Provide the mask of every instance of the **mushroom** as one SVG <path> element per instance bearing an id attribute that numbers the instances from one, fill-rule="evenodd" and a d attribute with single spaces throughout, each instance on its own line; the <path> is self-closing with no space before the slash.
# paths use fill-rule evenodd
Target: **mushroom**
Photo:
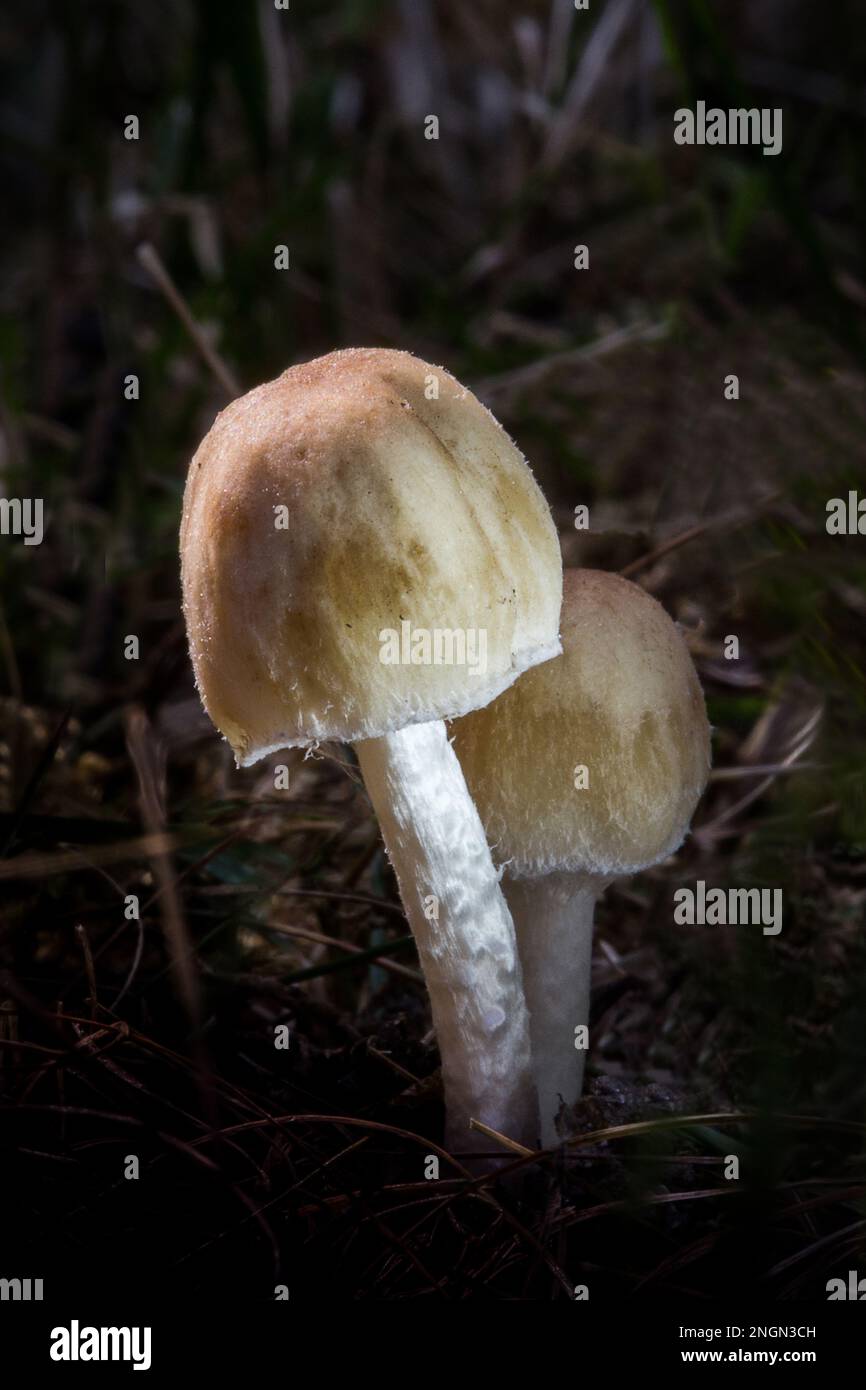
<path id="1" fill-rule="evenodd" d="M 489 411 L 447 372 L 400 351 L 352 348 L 297 366 L 235 401 L 219 415 L 190 463 L 181 528 L 182 590 L 191 657 L 202 704 L 233 749 L 239 766 L 248 766 L 276 750 L 334 740 L 352 743 L 393 865 L 426 978 L 442 1064 L 449 1142 L 477 1150 L 490 1142 L 469 1129 L 470 1117 L 521 1140 L 533 1129 L 535 1113 L 527 1019 L 514 931 L 488 845 L 442 721 L 486 705 L 527 669 L 560 653 L 561 558 L 551 514 L 524 458 Z"/>
<path id="2" fill-rule="evenodd" d="M 517 931 L 524 980 L 544 1144 L 556 1143 L 559 1105 L 571 1106 L 581 1094 L 585 1051 L 579 1030 L 588 1025 L 593 914 L 597 898 L 614 879 L 640 871 L 669 857 L 682 842 L 709 774 L 710 731 L 699 681 L 681 633 L 659 603 L 638 586 L 612 573 L 567 569 L 564 578 L 561 657 L 527 673 L 492 704 L 455 722 L 455 747 L 492 846 L 505 865 L 505 890 Z"/>

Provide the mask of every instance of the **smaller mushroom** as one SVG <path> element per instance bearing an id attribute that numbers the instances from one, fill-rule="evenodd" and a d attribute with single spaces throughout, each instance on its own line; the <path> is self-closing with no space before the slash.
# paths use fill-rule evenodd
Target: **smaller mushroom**
<path id="1" fill-rule="evenodd" d="M 504 888 L 517 931 L 530 1023 L 534 1075 L 539 1097 L 543 1144 L 556 1143 L 559 1106 L 572 1106 L 581 1094 L 585 1054 L 581 1030 L 588 1024 L 593 915 L 597 898 L 614 879 L 635 873 L 668 858 L 682 842 L 706 782 L 710 763 L 710 731 L 701 688 L 682 634 L 659 603 L 638 586 L 614 574 L 585 570 L 565 572 L 561 629 L 563 655 L 529 671 L 491 704 L 454 722 L 455 747 L 495 855 L 505 866 Z"/>

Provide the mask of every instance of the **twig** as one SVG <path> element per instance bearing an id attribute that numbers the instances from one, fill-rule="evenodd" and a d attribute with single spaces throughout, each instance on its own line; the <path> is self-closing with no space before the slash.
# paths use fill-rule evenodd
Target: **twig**
<path id="1" fill-rule="evenodd" d="M 712 770 L 709 775 L 709 781 L 726 781 L 739 780 L 757 775 L 771 774 L 775 776 L 806 771 L 818 771 L 827 769 L 827 764 L 801 762 L 794 764 L 783 763 L 767 764 L 758 764 L 736 767 L 725 767 Z"/>
<path id="2" fill-rule="evenodd" d="M 2 605 L 0 605 L 0 648 L 6 668 L 10 691 L 19 703 L 23 701 L 23 689 L 20 671 Z"/>
<path id="3" fill-rule="evenodd" d="M 755 519 L 761 511 L 781 495 L 778 490 L 756 501 L 753 507 L 746 511 L 740 510 L 721 517 L 715 517 L 686 529 L 625 566 L 619 572 L 622 577 L 629 577 L 665 555 L 698 537 L 713 528 L 728 526 L 736 527 L 747 523 Z"/>
<path id="4" fill-rule="evenodd" d="M 365 954 L 366 948 L 313 930 L 276 923 L 263 924 L 263 928 L 284 935 L 342 950 L 350 954 L 359 955 Z M 378 962 L 383 968 L 419 984 L 424 984 L 423 976 L 419 972 L 383 957 Z"/>
<path id="5" fill-rule="evenodd" d="M 178 842 L 176 836 L 163 832 L 131 838 L 120 843 L 93 850 L 89 857 L 77 849 L 54 852 L 34 852 L 17 856 L 0 864 L 0 881 L 24 878 L 41 878 L 50 874 L 60 874 L 85 869 L 92 869 L 100 864 L 119 863 L 168 852 L 175 848 Z"/>
<path id="6" fill-rule="evenodd" d="M 571 149 L 572 144 L 584 125 L 587 110 L 597 91 L 603 77 L 610 69 L 615 49 L 635 16 L 636 0 L 617 0 L 604 9 L 588 40 L 548 134 L 547 144 L 542 156 L 542 167 L 550 174 L 560 165 Z"/>
<path id="7" fill-rule="evenodd" d="M 280 886 L 271 888 L 254 885 L 219 884 L 206 886 L 199 890 L 202 895 L 215 896 L 233 896 L 247 893 L 251 894 L 308 897 L 356 903 L 395 913 L 405 920 L 405 913 L 402 906 L 387 899 L 370 894 L 359 892 L 346 892 L 324 889 L 290 888 Z"/>
<path id="8" fill-rule="evenodd" d="M 578 365 L 607 355 L 633 343 L 655 341 L 665 336 L 669 326 L 664 322 L 655 323 L 643 321 L 636 324 L 617 329 L 606 335 L 580 347 L 552 354 L 515 369 L 475 383 L 474 390 L 482 399 L 487 395 L 502 391 L 514 391 L 539 382 L 551 371 L 560 367 Z"/>
<path id="9" fill-rule="evenodd" d="M 143 242 L 137 249 L 136 254 L 138 261 L 154 280 L 163 295 L 175 312 L 209 368 L 216 379 L 230 397 L 237 397 L 241 392 L 241 385 L 230 369 L 210 343 L 169 274 L 152 244 Z"/>
<path id="10" fill-rule="evenodd" d="M 795 745 L 787 756 L 783 760 L 779 771 L 775 770 L 765 777 L 744 796 L 713 819 L 694 828 L 693 835 L 697 842 L 706 845 L 719 830 L 723 826 L 733 820 L 747 807 L 762 796 L 772 785 L 782 770 L 794 769 L 799 760 L 812 744 L 817 733 L 823 714 L 823 705 L 812 710 L 796 736 Z"/>
<path id="11" fill-rule="evenodd" d="M 81 943 L 83 952 L 87 977 L 90 990 L 90 1000 L 91 1016 L 95 1019 L 96 1011 L 98 1004 L 98 999 L 96 981 L 93 958 L 88 937 L 83 923 L 77 923 L 75 929 L 76 934 Z"/>
<path id="12" fill-rule="evenodd" d="M 479 1121 L 470 1117 L 469 1127 L 492 1139 L 508 1150 L 515 1153 L 521 1157 L 531 1157 L 536 1152 Z"/>
<path id="13" fill-rule="evenodd" d="M 136 946 L 128 973 L 120 990 L 111 1003 L 111 1009 L 115 1010 L 125 996 L 132 984 L 140 967 L 144 949 L 144 921 L 140 914 L 136 919 L 137 933 Z"/>
<path id="14" fill-rule="evenodd" d="M 376 1048 L 374 1044 L 368 1040 L 367 1049 L 369 1054 L 390 1068 L 397 1074 L 413 1085 L 418 1086 L 422 1084 L 421 1080 L 408 1070 L 398 1063 L 389 1055 Z"/>
<path id="15" fill-rule="evenodd" d="M 65 711 L 45 747 L 42 751 L 35 767 L 15 807 L 13 821 L 7 837 L 0 850 L 0 857 L 5 857 L 13 846 L 21 823 L 45 775 L 53 762 L 68 725 L 72 712 L 71 706 Z"/>
<path id="16" fill-rule="evenodd" d="M 180 900 L 169 854 L 164 850 L 151 855 L 154 876 L 162 891 L 162 912 L 166 943 L 179 995 L 182 1000 L 194 1033 L 198 1034 L 201 1026 L 202 1010 L 199 982 L 192 961 L 192 948 L 181 911 Z M 136 705 L 126 711 L 126 742 L 138 780 L 141 812 L 145 830 L 152 835 L 157 835 L 164 830 L 149 723 L 144 710 Z"/>
<path id="17" fill-rule="evenodd" d="M 703 534 L 718 523 L 715 519 L 693 526 L 662 543 L 651 551 L 634 560 L 620 570 L 620 576 L 628 577 L 646 567 L 660 558 Z"/>

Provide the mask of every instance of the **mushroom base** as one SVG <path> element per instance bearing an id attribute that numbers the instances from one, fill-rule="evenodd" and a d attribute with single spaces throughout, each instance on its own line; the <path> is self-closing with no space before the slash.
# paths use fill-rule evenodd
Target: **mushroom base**
<path id="1" fill-rule="evenodd" d="M 557 1120 L 561 1106 L 570 1107 L 580 1098 L 587 1051 L 594 908 L 597 898 L 611 880 L 564 872 L 537 878 L 506 879 L 505 892 L 517 932 L 527 1006 L 529 1010 L 533 1068 L 540 1112 L 542 1145 L 549 1147 L 559 1143 Z"/>

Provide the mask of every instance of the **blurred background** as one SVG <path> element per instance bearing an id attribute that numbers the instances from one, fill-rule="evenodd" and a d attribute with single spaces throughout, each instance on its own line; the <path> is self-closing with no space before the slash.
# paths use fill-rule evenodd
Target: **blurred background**
<path id="1" fill-rule="evenodd" d="M 352 0 L 293 4 L 10 0 L 0 18 L 0 187 L 0 492 L 45 500 L 44 543 L 0 536 L 0 1213 L 6 1273 L 44 1277 L 52 1295 L 125 1283 L 184 1297 L 270 1298 L 281 1283 L 298 1299 L 566 1299 L 581 1282 L 597 1297 L 721 1298 L 735 1289 L 773 1299 L 824 1298 L 826 1280 L 858 1266 L 866 1223 L 866 794 L 866 539 L 826 533 L 826 501 L 866 487 L 866 164 L 866 18 L 857 0 L 592 0 L 587 12 L 564 0 Z M 467 1179 L 442 1153 L 439 1183 L 424 1180 L 424 1156 L 441 1143 L 441 1092 L 425 991 L 389 867 L 348 749 L 288 754 L 240 773 L 198 705 L 179 607 L 177 534 L 187 460 L 228 399 L 299 361 L 347 344 L 400 346 L 447 367 L 491 407 L 528 457 L 558 519 L 565 562 L 621 571 L 653 593 L 686 630 L 714 724 L 714 772 L 689 840 L 673 863 L 609 890 L 598 913 L 588 1094 L 565 1124 L 566 1147 L 529 1165 L 511 1186 Z M 695 882 L 784 888 L 784 930 L 672 927 L 673 891 Z M 695 103 L 784 109 L 783 153 L 675 145 L 672 112 Z M 273 761 L 290 765 L 290 791 L 274 791 Z M 740 1156 L 740 1182 L 724 1181 L 727 1154 Z M 590 530 L 574 529 L 578 505 L 590 507 Z"/>

